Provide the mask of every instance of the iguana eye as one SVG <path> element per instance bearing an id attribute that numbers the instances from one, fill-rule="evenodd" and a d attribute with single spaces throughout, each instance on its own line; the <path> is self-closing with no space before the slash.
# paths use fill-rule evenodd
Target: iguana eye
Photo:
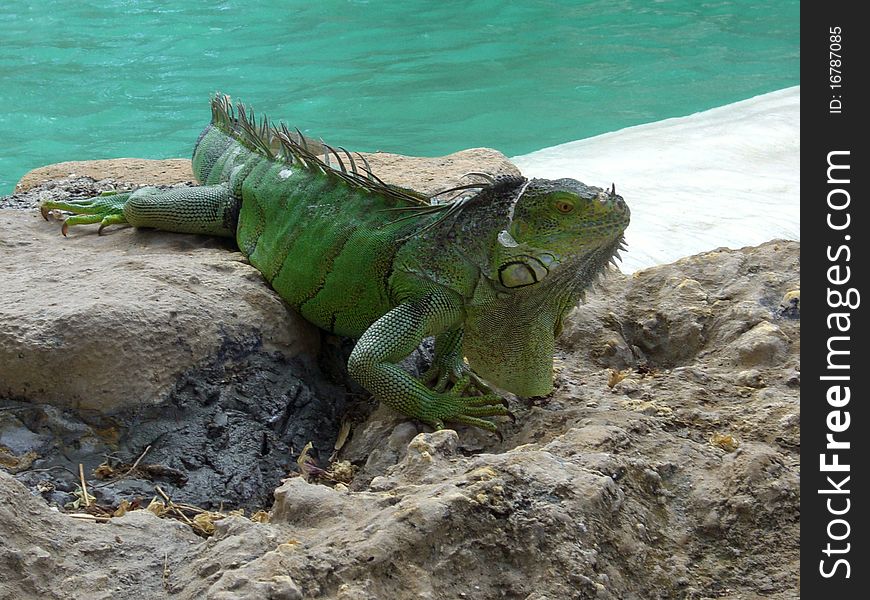
<path id="1" fill-rule="evenodd" d="M 557 200 L 555 204 L 556 209 L 561 213 L 565 214 L 569 213 L 574 210 L 574 205 L 570 202 L 566 200 Z"/>

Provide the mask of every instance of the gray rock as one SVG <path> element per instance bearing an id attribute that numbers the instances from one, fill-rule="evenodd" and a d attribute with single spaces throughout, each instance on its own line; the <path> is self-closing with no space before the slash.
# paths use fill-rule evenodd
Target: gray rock
<path id="1" fill-rule="evenodd" d="M 184 373 L 213 362 L 218 354 L 234 347 L 240 352 L 278 352 L 288 359 L 301 355 L 316 356 L 320 336 L 315 328 L 290 311 L 265 284 L 260 274 L 223 240 L 119 227 L 98 237 L 90 228 L 72 229 L 68 238 L 61 237 L 57 224 L 43 221 L 37 211 L 0 210 L 0 247 L 0 272 L 4 282 L 0 302 L 0 396 L 104 413 L 164 401 Z"/>
<path id="2" fill-rule="evenodd" d="M 739 363 L 746 366 L 769 365 L 775 365 L 787 355 L 789 340 L 787 335 L 777 326 L 767 321 L 763 321 L 739 337 L 734 344 Z"/>

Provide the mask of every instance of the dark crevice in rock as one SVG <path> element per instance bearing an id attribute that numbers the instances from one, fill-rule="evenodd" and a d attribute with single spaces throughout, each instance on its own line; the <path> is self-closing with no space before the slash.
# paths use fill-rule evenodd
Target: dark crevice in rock
<path id="1" fill-rule="evenodd" d="M 136 473 L 115 483 L 93 487 L 100 504 L 115 506 L 123 499 L 148 502 L 153 495 L 157 483 L 175 500 L 207 508 L 227 507 L 262 508 L 272 504 L 272 491 L 283 477 L 296 470 L 295 458 L 310 440 L 321 456 L 329 457 L 347 404 L 348 389 L 343 381 L 329 380 L 315 360 L 298 357 L 289 360 L 277 353 L 262 352 L 260 340 L 247 339 L 243 342 L 225 341 L 212 364 L 184 374 L 166 399 L 159 403 L 107 416 L 93 415 L 0 399 L 0 410 L 19 419 L 23 434 L 45 437 L 31 469 L 17 474 L 17 478 L 32 489 L 50 480 L 55 490 L 46 499 L 62 504 L 73 499 L 66 494 L 77 486 L 77 464 L 85 464 L 87 474 L 102 462 L 131 464 L 149 447 Z M 342 353 L 321 357 L 324 362 L 342 358 Z"/>

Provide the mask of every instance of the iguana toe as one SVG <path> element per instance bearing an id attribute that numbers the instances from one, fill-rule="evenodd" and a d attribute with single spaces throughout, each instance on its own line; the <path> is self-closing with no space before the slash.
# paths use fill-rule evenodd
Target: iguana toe
<path id="1" fill-rule="evenodd" d="M 460 423 L 473 426 L 489 431 L 498 435 L 501 441 L 503 441 L 503 436 L 495 424 L 487 420 L 470 416 L 459 416 L 450 420 L 456 423 Z"/>
<path id="2" fill-rule="evenodd" d="M 126 224 L 127 221 L 123 215 L 110 215 L 102 218 L 100 222 L 100 226 L 98 230 L 98 235 L 102 235 L 103 229 L 108 226 L 114 224 Z"/>
<path id="3" fill-rule="evenodd" d="M 61 231 L 64 236 L 67 236 L 69 225 L 90 224 L 101 222 L 102 218 L 100 215 L 75 215 L 64 219 Z"/>

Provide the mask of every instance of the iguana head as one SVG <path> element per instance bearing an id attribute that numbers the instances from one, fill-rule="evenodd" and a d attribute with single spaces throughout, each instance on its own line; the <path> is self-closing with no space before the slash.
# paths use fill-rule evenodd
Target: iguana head
<path id="1" fill-rule="evenodd" d="M 498 235 L 498 246 L 493 253 L 493 271 L 498 274 L 498 283 L 509 290 L 537 284 L 557 274 L 559 282 L 563 285 L 578 277 L 589 281 L 576 281 L 571 284 L 572 289 L 586 287 L 594 274 L 601 270 L 617 251 L 630 217 L 630 212 L 622 197 L 615 193 L 615 185 L 610 191 L 588 186 L 573 179 L 546 180 L 534 178 L 523 186 L 515 202 L 508 227 Z"/>
<path id="2" fill-rule="evenodd" d="M 582 291 L 595 281 L 620 248 L 631 215 L 622 197 L 611 191 L 588 186 L 572 179 L 547 180 L 534 179 L 517 183 L 513 203 L 507 213 L 507 226 L 496 234 L 487 258 L 489 265 L 481 270 L 490 284 L 477 286 L 474 297 L 467 307 L 463 350 L 473 369 L 490 383 L 522 396 L 544 395 L 552 390 L 555 341 L 566 313 L 579 301 Z"/>

